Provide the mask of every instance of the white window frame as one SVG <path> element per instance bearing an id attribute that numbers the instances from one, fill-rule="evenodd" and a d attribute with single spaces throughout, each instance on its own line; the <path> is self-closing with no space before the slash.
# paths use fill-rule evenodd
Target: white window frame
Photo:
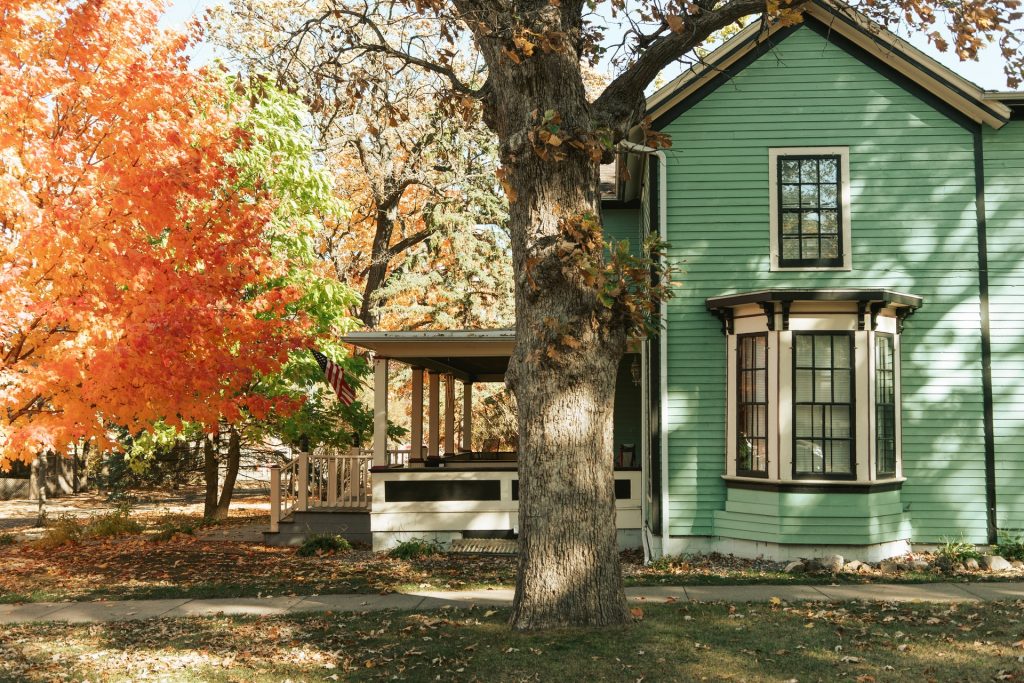
<path id="1" fill-rule="evenodd" d="M 830 147 L 774 147 L 768 149 L 769 187 L 770 262 L 770 270 L 774 272 L 797 271 L 849 271 L 853 268 L 850 205 L 850 184 L 849 147 L 828 146 Z M 778 158 L 788 156 L 840 156 L 841 213 L 841 239 L 843 262 L 841 266 L 780 266 L 778 186 Z"/>
<path id="2" fill-rule="evenodd" d="M 854 302 L 798 302 L 790 314 L 788 330 L 781 330 L 782 314 L 776 309 L 774 330 L 768 330 L 767 319 L 757 305 L 749 304 L 736 307 L 732 333 L 726 336 L 727 374 L 726 458 L 723 478 L 727 480 L 798 485 L 829 486 L 869 485 L 905 481 L 903 471 L 901 398 L 902 394 L 900 342 L 896 318 L 890 308 L 877 315 L 875 331 L 870 329 L 870 315 L 865 316 L 865 330 L 858 329 Z M 805 331 L 850 332 L 854 335 L 855 449 L 855 478 L 795 478 L 793 474 L 792 431 L 792 389 L 793 334 Z M 738 475 L 736 467 L 737 363 L 737 334 L 766 333 L 768 337 L 768 477 Z M 896 475 L 878 478 L 876 464 L 874 382 L 874 364 L 876 335 L 879 331 L 893 335 L 895 360 L 896 442 Z"/>

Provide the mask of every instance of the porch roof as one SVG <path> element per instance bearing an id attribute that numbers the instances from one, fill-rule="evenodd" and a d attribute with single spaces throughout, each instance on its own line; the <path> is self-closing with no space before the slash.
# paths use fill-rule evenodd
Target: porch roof
<path id="1" fill-rule="evenodd" d="M 352 332 L 344 337 L 343 341 L 374 352 L 377 357 L 392 359 L 408 365 L 453 375 L 462 381 L 473 382 L 503 382 L 515 341 L 515 331 L 510 329 L 493 330 L 396 331 L 366 331 Z"/>

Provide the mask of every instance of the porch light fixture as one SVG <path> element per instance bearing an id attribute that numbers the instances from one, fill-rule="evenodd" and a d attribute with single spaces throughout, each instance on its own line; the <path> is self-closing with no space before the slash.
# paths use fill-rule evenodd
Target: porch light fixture
<path id="1" fill-rule="evenodd" d="M 640 386 L 642 370 L 638 355 L 634 359 L 630 367 L 630 372 L 634 386 Z"/>

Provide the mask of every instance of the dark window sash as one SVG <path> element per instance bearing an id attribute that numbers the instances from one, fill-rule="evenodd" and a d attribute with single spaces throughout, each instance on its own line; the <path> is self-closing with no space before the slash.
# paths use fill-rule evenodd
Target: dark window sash
<path id="1" fill-rule="evenodd" d="M 875 343 L 875 461 L 877 478 L 894 478 L 897 472 L 896 391 L 897 366 L 894 335 L 887 333 L 877 333 Z"/>
<path id="2" fill-rule="evenodd" d="M 852 332 L 811 331 L 793 333 L 792 364 L 792 475 L 794 479 L 822 479 L 857 480 L 856 440 L 856 408 L 855 393 L 856 385 L 854 336 Z M 821 409 L 821 437 L 812 435 L 802 436 L 798 430 L 797 415 L 801 406 Z M 798 446 L 801 441 L 811 441 L 821 445 L 821 471 L 813 469 L 813 454 L 811 470 L 800 470 L 798 463 Z M 848 447 L 848 471 L 827 471 L 830 455 L 828 446 L 835 442 L 846 443 Z M 847 423 L 849 435 L 845 437 L 835 437 L 831 435 L 831 420 L 826 426 L 826 417 L 830 417 L 837 408 L 848 411 Z M 827 370 L 830 374 L 829 401 L 819 401 L 815 391 L 814 373 Z M 810 401 L 798 401 L 798 373 L 803 370 L 812 372 L 812 395 Z M 816 338 L 827 337 L 831 339 L 829 346 L 831 359 L 827 366 L 820 365 L 816 357 Z M 849 385 L 848 401 L 835 401 L 836 376 L 838 372 L 847 373 Z M 835 348 L 838 340 L 847 345 L 848 368 L 835 368 Z M 809 359 L 802 359 L 798 356 L 799 338 L 811 338 L 811 355 Z"/>
<path id="3" fill-rule="evenodd" d="M 768 333 L 736 335 L 736 412 L 734 416 L 736 431 L 736 471 L 738 476 L 768 477 L 768 345 Z M 756 400 L 756 385 L 759 377 L 763 379 L 765 390 L 764 402 Z M 759 356 L 758 343 L 762 344 L 763 356 Z M 759 463 L 756 454 L 759 450 L 763 455 Z M 745 367 L 745 362 L 754 361 L 749 367 Z M 750 389 L 749 393 L 745 392 L 745 385 Z M 745 383 L 745 378 L 749 378 L 749 383 Z M 745 353 L 749 348 L 750 354 Z"/>
<path id="4" fill-rule="evenodd" d="M 827 154 L 823 155 L 779 155 L 776 159 L 776 183 L 777 187 L 776 228 L 778 250 L 778 266 L 782 268 L 836 268 L 845 266 L 845 258 L 843 238 L 843 194 L 844 180 L 841 155 Z M 834 161 L 836 165 L 836 198 L 834 207 L 822 206 L 821 193 L 822 187 L 832 186 L 832 182 L 821 182 L 821 161 Z M 804 183 L 800 173 L 801 162 L 815 160 L 817 167 L 817 181 Z M 818 230 L 812 233 L 803 231 L 802 215 L 806 212 L 814 212 L 819 216 Z M 784 201 L 784 189 L 785 185 L 796 186 L 800 204 L 796 207 L 786 207 Z M 837 246 L 836 258 L 819 258 L 823 241 L 835 237 Z M 784 182 L 782 165 L 786 162 L 797 162 L 797 182 Z M 836 216 L 836 231 L 822 232 L 821 219 L 823 212 L 834 212 Z M 812 239 L 817 242 L 819 257 L 803 258 L 803 239 Z M 802 205 L 803 186 L 815 186 L 816 203 L 812 206 Z M 798 228 L 795 234 L 784 232 L 786 214 L 798 216 Z M 801 256 L 797 258 L 786 258 L 786 242 L 798 242 Z"/>

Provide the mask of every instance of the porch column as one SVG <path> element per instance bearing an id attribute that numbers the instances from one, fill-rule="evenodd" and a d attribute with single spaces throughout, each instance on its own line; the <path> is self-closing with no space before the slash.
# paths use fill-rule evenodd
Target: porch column
<path id="1" fill-rule="evenodd" d="M 453 375 L 447 373 L 445 384 L 445 430 L 444 445 L 446 454 L 455 452 L 455 422 L 454 409 L 455 379 Z"/>
<path id="2" fill-rule="evenodd" d="M 374 357 L 374 421 L 373 444 L 373 466 L 387 466 L 387 436 L 388 414 L 388 358 Z"/>
<path id="3" fill-rule="evenodd" d="M 463 383 L 463 407 L 462 430 L 462 447 L 464 451 L 472 451 L 472 391 L 473 383 L 468 381 Z"/>
<path id="4" fill-rule="evenodd" d="M 429 428 L 428 455 L 436 456 L 439 455 L 440 443 L 440 399 L 439 386 L 440 378 L 438 373 L 433 371 L 428 371 L 428 410 Z"/>
<path id="5" fill-rule="evenodd" d="M 421 459 L 423 455 L 422 451 L 423 437 L 423 368 L 412 367 L 411 424 L 411 446 L 410 459 Z"/>

